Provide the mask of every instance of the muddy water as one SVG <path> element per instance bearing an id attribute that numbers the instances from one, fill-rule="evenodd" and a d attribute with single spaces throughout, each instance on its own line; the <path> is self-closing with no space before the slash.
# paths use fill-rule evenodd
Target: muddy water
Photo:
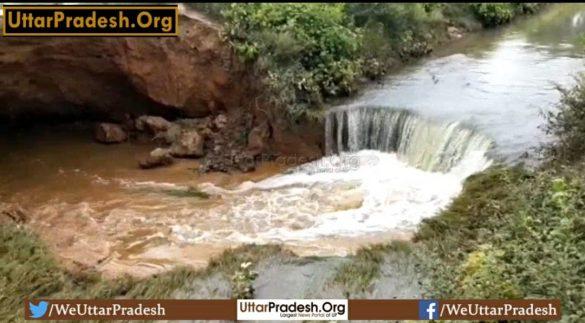
<path id="1" fill-rule="evenodd" d="M 0 132 L 0 201 L 19 204 L 32 216 L 30 224 L 68 265 L 75 269 L 95 267 L 109 275 L 128 273 L 138 276 L 147 275 L 179 263 L 203 266 L 211 256 L 223 250 L 224 246 L 204 244 L 190 245 L 173 238 L 171 227 L 185 219 L 221 204 L 221 199 L 216 197 L 202 198 L 192 194 L 191 188 L 202 182 L 210 182 L 222 187 L 233 187 L 245 180 L 256 181 L 283 171 L 287 167 L 274 163 L 267 163 L 251 174 L 225 174 L 221 173 L 201 175 L 196 172 L 198 164 L 194 161 L 183 160 L 165 169 L 141 170 L 137 167 L 137 158 L 145 155 L 156 146 L 150 141 L 134 141 L 116 145 L 104 145 L 93 142 L 91 125 L 58 125 L 60 126 L 13 129 L 3 126 Z"/>
<path id="2" fill-rule="evenodd" d="M 406 141 L 416 137 L 422 151 L 434 146 L 437 139 L 445 138 L 445 151 L 436 151 L 437 158 L 460 151 L 449 144 L 455 130 L 462 133 L 471 127 L 480 136 L 493 140 L 496 145 L 492 157 L 513 160 L 546 137 L 537 128 L 542 122 L 539 111 L 553 108 L 559 97 L 552 83 L 570 84 L 575 73 L 583 70 L 582 50 L 575 41 L 585 25 L 585 5 L 555 5 L 544 13 L 496 32 L 488 32 L 459 41 L 435 56 L 403 70 L 370 89 L 351 103 L 359 106 L 400 107 L 417 113 L 427 121 L 413 117 L 401 126 L 409 135 L 400 137 L 411 159 L 397 151 L 347 151 L 295 169 L 279 163 L 267 163 L 251 174 L 198 174 L 196 161 L 182 161 L 170 167 L 145 171 L 137 169 L 136 158 L 155 148 L 152 143 L 135 141 L 118 145 L 100 145 L 92 141 L 91 129 L 81 126 L 65 126 L 16 130 L 3 127 L 0 134 L 0 201 L 20 204 L 31 213 L 30 226 L 73 268 L 94 267 L 111 277 L 125 272 L 141 277 L 180 264 L 203 266 L 210 257 L 229 247 L 244 243 L 283 243 L 303 255 L 343 255 L 365 244 L 409 237 L 423 218 L 433 216 L 458 194 L 465 177 L 490 165 L 485 145 L 471 145 L 478 148 L 454 159 L 457 163 L 439 171 L 409 165 L 409 160 L 419 160 L 415 144 Z M 359 135 L 356 123 L 344 125 L 343 120 L 338 129 L 355 129 L 355 136 L 350 135 L 349 146 L 361 147 L 353 138 L 371 137 Z M 194 187 L 211 195 L 206 199 L 194 193 Z M 381 120 L 366 113 L 369 124 Z M 397 132 L 379 130 L 377 134 Z M 342 130 L 340 144 L 345 143 Z"/>

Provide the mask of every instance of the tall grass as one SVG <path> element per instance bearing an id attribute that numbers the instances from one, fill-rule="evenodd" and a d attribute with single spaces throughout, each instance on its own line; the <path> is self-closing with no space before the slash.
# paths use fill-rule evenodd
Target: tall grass
<path id="1" fill-rule="evenodd" d="M 585 80 L 581 79 L 573 89 L 561 89 L 562 97 L 557 111 L 550 114 L 546 128 L 557 139 L 545 147 L 547 161 L 540 167 L 534 170 L 498 167 L 471 177 L 466 181 L 463 193 L 455 200 L 451 206 L 437 217 L 424 221 L 417 235 L 422 262 L 431 276 L 427 287 L 436 297 L 455 298 L 560 298 L 564 308 L 566 321 L 577 322 L 585 320 L 585 198 L 585 174 L 583 165 L 585 132 Z"/>
<path id="2" fill-rule="evenodd" d="M 225 251 L 222 255 L 211 260 L 209 266 L 201 271 L 186 267 L 179 267 L 173 270 L 144 279 L 135 279 L 128 276 L 123 276 L 113 280 L 104 280 L 98 272 L 70 273 L 59 265 L 51 253 L 38 237 L 26 229 L 13 225 L 0 225 L 0 321 L 5 322 L 19 320 L 23 320 L 24 298 L 117 298 L 121 297 L 146 299 L 153 298 L 162 299 L 171 297 L 176 291 L 188 288 L 194 280 L 201 279 L 213 274 L 221 274 L 228 280 L 239 269 L 242 263 L 249 262 L 255 264 L 262 259 L 279 254 L 286 254 L 279 246 L 261 246 L 249 245 Z M 197 290 L 191 292 L 197 295 Z"/>

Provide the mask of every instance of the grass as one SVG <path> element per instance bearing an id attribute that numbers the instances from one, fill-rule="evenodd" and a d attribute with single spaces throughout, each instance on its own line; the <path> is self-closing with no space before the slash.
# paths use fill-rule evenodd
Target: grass
<path id="1" fill-rule="evenodd" d="M 571 89 L 562 89 L 558 110 L 550 114 L 545 129 L 557 139 L 541 148 L 544 152 L 543 165 L 533 170 L 520 168 L 494 167 L 467 179 L 462 193 L 449 208 L 436 217 L 423 222 L 416 237 L 417 245 L 416 252 L 429 277 L 426 288 L 436 298 L 559 298 L 563 307 L 563 322 L 582 322 L 585 318 L 585 205 L 585 151 L 583 147 L 585 111 L 585 79 L 579 77 L 577 86 Z"/>
<path id="2" fill-rule="evenodd" d="M 379 277 L 380 272 L 380 268 L 388 254 L 393 252 L 410 253 L 410 244 L 405 242 L 396 241 L 388 244 L 381 244 L 373 245 L 359 249 L 354 256 L 352 256 L 350 262 L 341 266 L 334 278 L 334 282 L 338 283 L 345 287 L 347 296 L 353 292 L 357 292 L 364 291 L 369 288 L 374 280 Z"/>
<path id="3" fill-rule="evenodd" d="M 564 308 L 565 320 L 578 322 L 585 318 L 585 257 L 582 251 L 585 247 L 585 180 L 582 169 L 573 166 L 555 169 L 540 169 L 533 171 L 517 168 L 493 168 L 469 178 L 462 193 L 449 208 L 438 216 L 423 223 L 417 235 L 417 252 L 430 279 L 426 287 L 435 298 L 560 298 Z"/>
<path id="4" fill-rule="evenodd" d="M 249 245 L 227 250 L 217 257 L 212 259 L 208 267 L 202 270 L 198 270 L 188 267 L 178 267 L 173 270 L 144 279 L 139 280 L 126 276 L 113 280 L 102 279 L 98 273 L 94 272 L 76 274 L 68 272 L 59 265 L 52 254 L 38 237 L 22 227 L 14 225 L 0 225 L 0 322 L 23 320 L 23 298 L 121 298 L 162 299 L 170 297 L 174 292 L 186 286 L 190 286 L 189 282 L 219 273 L 229 279 L 243 262 L 251 262 L 256 265 L 260 260 L 276 255 L 286 253 L 281 247 L 270 245 L 265 246 Z"/>

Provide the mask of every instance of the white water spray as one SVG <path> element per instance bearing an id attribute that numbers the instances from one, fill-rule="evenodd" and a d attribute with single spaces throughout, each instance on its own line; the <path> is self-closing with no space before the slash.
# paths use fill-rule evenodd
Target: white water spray
<path id="1" fill-rule="evenodd" d="M 461 190 L 463 180 L 472 173 L 485 169 L 491 162 L 486 156 L 491 143 L 488 139 L 456 124 L 436 124 L 403 111 L 379 108 L 358 108 L 331 111 L 326 122 L 326 140 L 328 156 L 257 183 L 247 182 L 232 190 L 224 189 L 207 183 L 199 187 L 208 193 L 222 196 L 224 204 L 210 210 L 206 218 L 213 219 L 216 225 L 203 225 L 200 217 L 194 217 L 194 222 L 173 226 L 173 232 L 184 240 L 194 243 L 288 243 L 294 245 L 314 244 L 315 240 L 335 237 L 358 238 L 374 234 L 387 234 L 390 240 L 393 232 L 413 231 L 422 219 L 432 216 L 445 207 Z"/>

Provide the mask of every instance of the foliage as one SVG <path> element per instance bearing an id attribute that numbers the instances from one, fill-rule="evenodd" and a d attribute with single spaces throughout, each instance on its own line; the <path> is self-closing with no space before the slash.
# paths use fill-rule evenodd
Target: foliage
<path id="1" fill-rule="evenodd" d="M 391 253 L 399 254 L 403 256 L 411 252 L 409 244 L 398 241 L 388 244 L 373 245 L 368 247 L 360 248 L 347 264 L 342 265 L 334 277 L 334 281 L 345 287 L 347 296 L 352 292 L 358 292 L 367 290 L 380 273 L 380 267 L 386 259 L 386 257 Z"/>
<path id="2" fill-rule="evenodd" d="M 385 247 L 382 245 L 377 245 L 369 248 L 361 248 L 353 258 L 351 262 L 343 265 L 335 276 L 335 281 L 344 285 L 350 290 L 364 290 L 369 287 L 371 283 L 379 274 L 380 266 L 384 259 Z"/>
<path id="3" fill-rule="evenodd" d="M 558 88 L 561 92 L 561 100 L 557 110 L 547 114 L 548 123 L 545 128 L 548 134 L 553 135 L 555 140 L 551 143 L 544 147 L 546 156 L 556 161 L 576 162 L 582 160 L 585 154 L 585 76 L 581 75 L 578 79 L 577 85 L 570 89 Z"/>
<path id="4" fill-rule="evenodd" d="M 353 3 L 348 5 L 348 12 L 354 18 L 356 25 L 365 27 L 368 31 L 366 34 L 376 31 L 384 37 L 391 47 L 392 51 L 386 53 L 386 57 L 390 52 L 396 52 L 403 58 L 420 56 L 430 51 L 430 43 L 435 36 L 434 31 L 436 25 L 441 19 L 440 15 L 434 14 L 442 10 L 442 5 L 438 4 L 434 5 L 386 3 Z"/>
<path id="5" fill-rule="evenodd" d="M 240 269 L 235 272 L 231 279 L 232 283 L 232 291 L 234 298 L 241 299 L 252 299 L 254 295 L 255 290 L 254 289 L 253 284 L 258 275 L 258 273 L 252 270 L 252 262 L 245 262 L 241 264 Z"/>
<path id="6" fill-rule="evenodd" d="M 473 12 L 487 25 L 504 23 L 512 19 L 514 15 L 535 10 L 531 4 L 474 4 L 426 3 L 410 4 L 388 3 L 349 3 L 345 4 L 317 3 L 254 3 L 250 4 L 232 4 L 222 11 L 225 36 L 243 62 L 255 64 L 270 92 L 269 99 L 273 106 L 282 107 L 293 121 L 305 117 L 319 117 L 321 108 L 327 98 L 348 95 L 355 92 L 359 80 L 363 76 L 373 79 L 379 78 L 399 62 L 422 56 L 429 53 L 436 44 L 448 38 L 447 27 L 453 25 L 466 28 L 473 25 Z M 205 10 L 217 11 L 216 7 L 203 6 Z"/>
<path id="7" fill-rule="evenodd" d="M 190 285 L 192 281 L 216 273 L 229 277 L 239 270 L 242 263 L 249 262 L 256 262 L 264 258 L 284 253 L 279 246 L 263 246 L 249 245 L 226 251 L 218 257 L 212 259 L 205 270 L 197 270 L 186 267 L 179 267 L 170 271 L 144 279 L 136 279 L 126 276 L 113 280 L 102 279 L 98 273 L 70 273 L 60 266 L 46 247 L 38 237 L 27 230 L 14 225 L 0 225 L 0 321 L 13 321 L 23 318 L 23 301 L 24 297 L 35 298 L 114 298 L 121 297 L 154 299 L 171 297 L 175 291 Z M 246 277 L 252 277 L 253 272 L 248 272 Z"/>
<path id="8" fill-rule="evenodd" d="M 582 162 L 585 151 L 585 79 L 580 77 L 576 86 L 570 89 L 559 88 L 562 94 L 558 110 L 548 114 L 547 132 L 556 138 L 545 146 L 546 157 L 545 162 L 540 168 L 530 171 L 520 168 L 494 168 L 471 177 L 466 181 L 463 193 L 440 215 L 423 223 L 417 236 L 422 247 L 417 249 L 422 263 L 431 276 L 427 287 L 435 297 L 473 298 L 560 298 L 564 308 L 564 320 L 577 322 L 585 320 L 585 255 L 582 251 L 585 246 L 585 179 Z"/>
<path id="9" fill-rule="evenodd" d="M 61 288 L 65 284 L 66 276 L 56 265 L 52 258 L 48 256 L 46 248 L 39 244 L 35 237 L 13 226 L 0 226 L 0 318 L 13 318 L 18 310 L 22 306 L 22 302 L 25 297 L 36 297 L 53 293 Z"/>
<path id="10" fill-rule="evenodd" d="M 525 14 L 532 14 L 538 11 L 542 5 L 538 3 L 476 3 L 471 5 L 472 9 L 476 16 L 482 23 L 485 27 L 492 27 L 504 24 L 512 20 L 515 16 Z"/>
<path id="11" fill-rule="evenodd" d="M 472 177 L 466 182 L 463 194 L 455 200 L 452 206 L 438 217 L 424 222 L 417 236 L 422 246 L 422 262 L 432 276 L 428 287 L 434 297 L 447 298 L 560 298 L 568 319 L 576 321 L 585 318 L 585 254 L 581 253 L 585 245 L 585 178 L 577 171 L 569 169 L 531 172 L 520 169 L 495 168 Z"/>
<path id="12" fill-rule="evenodd" d="M 300 117 L 305 110 L 321 106 L 324 97 L 348 94 L 354 90 L 356 80 L 360 73 L 361 61 L 357 58 L 361 43 L 361 30 L 354 28 L 345 13 L 345 4 L 298 3 L 282 4 L 257 3 L 255 4 L 233 4 L 224 13 L 225 23 L 225 34 L 240 57 L 247 62 L 259 62 L 260 66 L 270 72 L 267 78 L 268 85 L 275 93 L 274 97 L 278 103 L 287 107 L 287 112 L 294 118 Z"/>
<path id="13" fill-rule="evenodd" d="M 514 5 L 510 3 L 477 3 L 472 5 L 473 10 L 477 17 L 482 23 L 485 27 L 491 27 L 501 25 L 506 23 L 510 21 L 514 16 Z"/>
<path id="14" fill-rule="evenodd" d="M 517 13 L 522 14 L 533 14 L 539 11 L 543 5 L 542 3 L 513 3 L 516 7 L 515 9 Z"/>

